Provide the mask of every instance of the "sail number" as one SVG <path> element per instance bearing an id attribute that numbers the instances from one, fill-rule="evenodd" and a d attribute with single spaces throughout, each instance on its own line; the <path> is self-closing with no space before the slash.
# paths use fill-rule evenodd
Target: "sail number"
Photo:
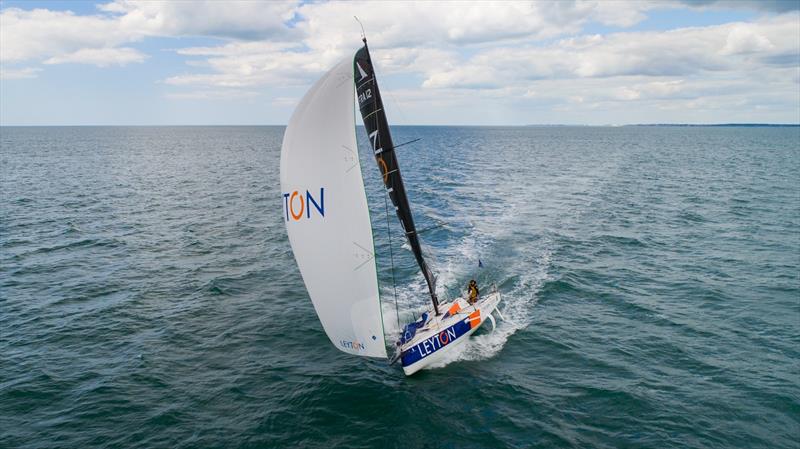
<path id="1" fill-rule="evenodd" d="M 372 95 L 371 88 L 367 88 L 358 94 L 359 105 L 360 107 L 368 100 L 372 99 Z"/>
<path id="2" fill-rule="evenodd" d="M 308 190 L 305 191 L 305 195 L 296 190 L 288 193 L 284 192 L 283 194 L 285 214 L 285 220 L 289 221 L 291 216 L 292 220 L 297 221 L 301 220 L 305 213 L 306 219 L 311 219 L 312 215 L 312 205 L 319 215 L 324 217 L 325 213 L 324 198 L 324 187 L 320 187 L 319 192 L 318 200 L 314 198 Z"/>

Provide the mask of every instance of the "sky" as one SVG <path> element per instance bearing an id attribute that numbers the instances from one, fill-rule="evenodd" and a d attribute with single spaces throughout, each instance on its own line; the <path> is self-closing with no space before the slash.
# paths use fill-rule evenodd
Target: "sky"
<path id="1" fill-rule="evenodd" d="M 361 29 L 353 16 L 358 16 L 366 32 L 391 125 L 512 125 L 545 124 L 610 125 L 641 123 L 800 123 L 800 1 L 698 0 L 657 1 L 457 2 L 151 1 L 0 1 L 0 125 L 285 125 L 300 97 L 324 72 L 359 49 Z"/>

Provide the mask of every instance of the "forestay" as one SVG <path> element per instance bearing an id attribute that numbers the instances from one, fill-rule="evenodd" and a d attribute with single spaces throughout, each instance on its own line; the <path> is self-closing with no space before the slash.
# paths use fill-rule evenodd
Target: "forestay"
<path id="1" fill-rule="evenodd" d="M 292 250 L 311 299 L 325 331 L 335 346 L 345 352 L 361 356 L 386 357 L 386 352 L 377 281 L 372 231 L 355 138 L 353 61 L 348 58 L 337 65 L 317 82 L 299 103 L 286 129 L 282 146 L 280 171 L 284 217 Z"/>

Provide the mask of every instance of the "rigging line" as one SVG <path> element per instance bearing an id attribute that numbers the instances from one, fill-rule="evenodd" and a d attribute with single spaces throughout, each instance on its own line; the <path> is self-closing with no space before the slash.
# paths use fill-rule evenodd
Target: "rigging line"
<path id="1" fill-rule="evenodd" d="M 394 300 L 397 323 L 398 328 L 402 331 L 400 319 L 395 276 L 395 268 L 393 254 L 393 248 L 391 234 L 391 230 L 388 203 L 389 192 L 394 191 L 394 178 L 389 175 L 388 179 L 390 183 L 387 190 L 387 194 L 384 195 L 386 222 L 387 224 L 387 235 L 389 242 L 392 280 L 394 295 Z M 380 126 L 380 117 L 376 114 L 383 109 L 377 107 L 377 101 L 374 102 L 373 112 L 368 115 L 374 115 L 375 123 L 375 129 L 378 130 Z M 386 177 L 392 172 L 399 171 L 399 167 L 389 172 L 384 174 L 384 182 L 387 178 Z M 398 207 L 394 206 L 395 211 L 397 211 Z M 377 137 L 382 140 L 382 135 Z M 375 75 L 373 75 L 373 79 L 375 79 Z M 404 227 L 403 223 L 400 224 Z"/>
<path id="2" fill-rule="evenodd" d="M 383 93 L 388 93 L 389 98 L 394 105 L 396 109 L 400 114 L 404 122 L 408 123 L 408 116 L 404 112 L 399 103 L 396 99 L 392 93 L 391 89 L 387 90 L 385 84 Z M 373 63 L 373 74 L 372 78 L 375 82 L 377 88 L 376 73 L 375 66 Z M 366 45 L 366 38 L 362 35 L 362 40 L 364 40 Z M 415 139 L 420 141 L 421 138 Z M 363 25 L 362 27 L 362 32 L 363 34 Z M 356 18 L 357 22 L 358 20 L 357 16 Z M 358 24 L 361 24 L 360 20 Z M 388 128 L 388 122 L 387 125 Z"/>
<path id="3" fill-rule="evenodd" d="M 422 138 L 421 137 L 403 143 L 398 145 L 393 146 L 395 147 L 390 148 L 390 150 L 394 150 L 395 149 L 403 146 L 409 144 L 422 140 Z"/>
<path id="4" fill-rule="evenodd" d="M 446 223 L 440 223 L 435 225 L 434 225 L 415 232 L 408 232 L 405 234 L 411 234 L 415 233 L 419 235 L 420 234 L 436 229 L 441 228 L 447 225 Z"/>
<path id="5" fill-rule="evenodd" d="M 391 271 L 392 277 L 392 281 L 394 293 L 394 302 L 396 311 L 397 323 L 399 329 L 401 325 L 400 324 L 399 309 L 398 305 L 396 285 L 395 280 L 395 275 L 393 253 L 391 234 L 390 225 L 390 221 L 388 211 L 388 195 L 384 195 L 387 229 L 387 234 L 389 242 L 390 257 L 392 266 Z"/>
<path id="6" fill-rule="evenodd" d="M 387 90 L 383 90 L 388 94 L 392 102 L 402 117 L 403 121 L 407 122 L 408 124 L 408 118 L 400 106 L 399 103 L 394 96 L 391 91 L 391 89 Z"/>
<path id="7" fill-rule="evenodd" d="M 385 151 L 392 151 L 396 149 L 397 148 L 422 140 L 422 138 L 417 138 L 388 148 L 380 148 L 378 152 L 376 149 L 375 155 L 379 154 Z M 370 113 L 370 115 L 371 115 L 378 111 L 374 111 L 376 112 Z M 392 172 L 397 171 L 397 169 L 392 171 Z"/>

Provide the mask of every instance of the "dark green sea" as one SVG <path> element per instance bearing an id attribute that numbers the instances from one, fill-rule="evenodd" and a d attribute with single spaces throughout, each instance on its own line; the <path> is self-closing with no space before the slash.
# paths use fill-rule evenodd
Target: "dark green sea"
<path id="1" fill-rule="evenodd" d="M 397 149 L 419 230 L 439 280 L 442 295 L 455 295 L 473 275 L 483 287 L 495 282 L 502 294 L 504 319 L 493 333 L 483 328 L 444 365 L 406 379 L 399 367 L 346 355 L 329 343 L 313 310 L 286 239 L 277 171 L 283 127 L 2 127 L 0 135 L 0 447 L 5 448 L 628 448 L 798 448 L 800 439 L 800 127 L 397 127 L 394 141 L 423 140 Z M 362 162 L 375 230 L 386 331 L 398 329 L 384 201 L 377 167 L 363 151 Z M 426 306 L 425 286 L 395 219 L 389 216 L 399 321 L 407 321 Z M 363 129 L 357 130 L 363 150 L 368 147 Z"/>

